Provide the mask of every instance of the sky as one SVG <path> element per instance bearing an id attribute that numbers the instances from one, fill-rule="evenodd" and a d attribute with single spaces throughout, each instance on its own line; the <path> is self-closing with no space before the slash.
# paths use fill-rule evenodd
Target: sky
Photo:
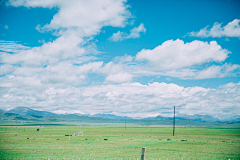
<path id="1" fill-rule="evenodd" d="M 12 0 L 1 0 L 0 5 L 0 109 L 7 110 L 20 106 L 62 114 L 113 114 L 121 116 L 138 117 L 173 116 L 173 106 L 176 106 L 177 115 L 185 114 L 190 115 L 198 114 L 209 115 L 224 120 L 240 117 L 240 1 L 234 0 L 209 1 L 197 0 L 192 1 L 188 0 L 177 1 L 173 0 L 166 1 L 122 0 Z"/>

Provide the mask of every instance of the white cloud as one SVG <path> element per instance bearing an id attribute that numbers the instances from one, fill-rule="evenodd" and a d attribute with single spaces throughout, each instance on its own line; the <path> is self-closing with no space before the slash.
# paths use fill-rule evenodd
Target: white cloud
<path id="1" fill-rule="evenodd" d="M 117 33 L 113 33 L 113 34 L 110 38 L 110 40 L 115 41 L 121 41 L 125 39 L 138 38 L 140 37 L 140 33 L 142 32 L 145 33 L 146 31 L 146 27 L 145 29 L 144 24 L 141 23 L 138 27 L 136 27 L 131 30 L 130 29 L 130 34 L 128 35 L 125 33 L 118 31 Z"/>
<path id="2" fill-rule="evenodd" d="M 34 86 L 36 87 L 40 87 L 44 88 L 50 86 L 54 87 L 58 86 L 64 87 L 75 86 L 87 83 L 87 79 L 86 79 L 89 73 L 99 73 L 99 70 L 101 70 L 103 62 L 91 62 L 80 65 L 74 65 L 69 61 L 62 61 L 60 62 L 55 64 L 51 64 L 47 66 L 48 67 L 25 65 L 27 66 L 17 66 L 13 67 L 13 66 L 8 64 L 2 65 L 0 69 L 0 73 L 4 75 L 0 80 L 2 84 L 1 86 L 6 87 L 17 87 L 22 88 Z M 10 73 L 12 73 L 10 74 L 16 78 L 10 80 L 5 76 Z M 28 81 L 32 81 L 37 83 L 33 83 Z"/>
<path id="3" fill-rule="evenodd" d="M 38 40 L 38 43 L 43 43 L 43 44 L 47 42 L 43 39 L 42 40 Z"/>
<path id="4" fill-rule="evenodd" d="M 218 74 L 219 75 L 221 72 L 221 68 L 222 70 L 221 66 L 217 66 L 213 65 L 214 66 L 208 67 L 208 68 L 204 70 L 199 72 L 197 76 L 194 78 L 199 79 L 203 79 L 212 78 L 216 78 Z"/>
<path id="5" fill-rule="evenodd" d="M 209 28 L 208 26 L 202 29 L 198 32 L 192 32 L 188 33 L 189 36 L 200 37 L 232 37 L 240 37 L 240 19 L 236 19 L 231 22 L 230 22 L 225 26 L 222 27 L 222 24 L 221 24 L 216 21 L 211 29 L 207 29 Z"/>
<path id="6" fill-rule="evenodd" d="M 115 57 L 113 61 L 117 63 L 122 63 L 120 64 L 132 62 L 134 57 L 133 57 L 130 55 L 125 54 L 124 56 L 119 56 Z"/>
<path id="7" fill-rule="evenodd" d="M 139 38 L 140 36 L 139 32 L 140 33 L 141 32 L 145 33 L 146 32 L 146 28 L 145 28 L 143 23 L 142 23 L 137 27 L 136 27 L 131 30 L 130 29 L 130 33 L 127 37 L 127 39 L 132 38 Z"/>
<path id="8" fill-rule="evenodd" d="M 195 79 L 199 79 L 216 78 L 222 78 L 227 76 L 232 72 L 237 69 L 239 70 L 240 69 L 240 65 L 234 64 L 235 65 L 227 64 L 226 62 L 226 64 L 219 66 L 213 65 L 199 72 L 198 73 L 195 78 Z"/>
<path id="9" fill-rule="evenodd" d="M 39 49 L 41 50 L 39 52 L 48 56 L 55 57 L 62 59 L 71 58 L 73 57 L 82 55 L 85 51 L 84 49 L 79 47 L 79 44 L 83 43 L 83 39 L 78 37 L 74 35 L 68 35 L 67 37 L 63 36 L 60 37 L 55 40 L 55 41 L 43 44 Z"/>
<path id="10" fill-rule="evenodd" d="M 9 79 L 15 78 L 15 76 L 13 75 L 7 75 Z"/>
<path id="11" fill-rule="evenodd" d="M 224 85 L 220 86 L 220 88 L 233 88 L 239 86 L 240 86 L 240 81 L 237 83 L 235 83 L 231 82 Z"/>
<path id="12" fill-rule="evenodd" d="M 63 89 L 58 89 L 50 88 L 46 90 L 46 94 L 51 95 L 55 95 L 59 93 L 63 93 L 67 90 Z"/>
<path id="13" fill-rule="evenodd" d="M 20 6 L 31 7 L 40 7 L 49 8 L 58 7 L 58 13 L 54 15 L 54 16 L 50 23 L 42 27 L 38 26 L 37 28 L 42 31 L 46 31 L 51 30 L 56 31 L 58 35 L 69 34 L 74 33 L 81 37 L 95 35 L 100 32 L 100 30 L 103 26 L 124 27 L 127 23 L 127 18 L 131 17 L 131 13 L 127 10 L 128 6 L 125 4 L 125 0 L 90 0 L 86 1 L 72 0 L 67 1 L 63 0 L 43 0 L 39 1 L 35 0 L 10 0 L 9 4 L 16 7 Z"/>
<path id="14" fill-rule="evenodd" d="M 13 71 L 14 67 L 12 65 L 6 64 L 4 64 L 0 66 L 0 76 L 8 74 L 12 71 Z"/>
<path id="15" fill-rule="evenodd" d="M 85 114 L 85 113 L 78 110 L 73 110 L 75 109 L 71 110 L 71 109 L 67 111 L 65 110 L 56 110 L 52 113 L 61 114 Z"/>
<path id="16" fill-rule="evenodd" d="M 199 71 L 197 69 L 189 68 L 184 68 L 186 69 L 173 70 L 161 72 L 160 75 L 165 76 L 169 76 L 174 78 L 185 79 L 193 79 L 193 77 L 195 77 L 197 72 Z"/>
<path id="17" fill-rule="evenodd" d="M 103 66 L 99 71 L 100 73 L 107 74 L 115 74 L 123 71 L 123 67 L 122 64 L 117 64 L 111 61 L 111 62 L 108 63 Z"/>
<path id="18" fill-rule="evenodd" d="M 120 73 L 108 75 L 105 79 L 105 83 L 123 83 L 128 82 L 132 80 L 133 75 L 130 74 L 125 72 L 120 72 Z"/>
<path id="19" fill-rule="evenodd" d="M 28 67 L 25 66 L 21 67 L 15 67 L 15 70 L 11 73 L 16 76 L 30 77 L 35 76 L 40 73 L 43 72 L 44 72 L 44 68 L 38 67 Z"/>
<path id="20" fill-rule="evenodd" d="M 165 79 L 168 81 L 172 81 L 172 79 L 168 77 Z"/>
<path id="21" fill-rule="evenodd" d="M 1 52 L 16 53 L 20 52 L 21 51 L 30 49 L 30 47 L 25 46 L 12 41 L 8 41 L 0 40 L 0 55 L 1 53 Z"/>
<path id="22" fill-rule="evenodd" d="M 124 39 L 123 36 L 124 38 L 124 33 L 119 31 L 117 33 L 113 33 L 113 34 L 110 38 L 110 40 L 115 41 L 120 41 Z"/>
<path id="23" fill-rule="evenodd" d="M 171 70 L 184 68 L 202 64 L 208 62 L 221 62 L 225 60 L 230 52 L 226 49 L 222 49 L 220 45 L 218 45 L 216 41 L 211 41 L 210 43 L 206 42 L 198 41 L 196 40 L 189 43 L 185 43 L 181 40 L 177 39 L 176 41 L 170 40 L 169 40 L 158 46 L 152 50 L 148 49 L 143 49 L 139 52 L 137 53 L 136 58 L 137 61 L 146 61 L 146 65 L 150 68 L 158 71 Z"/>
<path id="24" fill-rule="evenodd" d="M 18 50 L 19 46 L 15 46 L 10 49 L 5 49 L 5 51 L 14 51 L 17 53 L 13 54 L 6 53 L 4 52 L 0 54 L 1 58 L 0 62 L 4 63 L 15 64 L 26 64 L 43 65 L 47 65 L 44 63 L 57 63 L 60 59 L 75 58 L 76 56 L 80 56 L 84 54 L 85 50 L 85 49 L 78 46 L 82 43 L 83 43 L 83 39 L 75 36 L 74 35 L 70 35 L 66 37 L 62 36 L 58 38 L 52 42 L 44 43 L 42 46 L 38 47 L 34 47 L 30 49 L 26 50 Z"/>

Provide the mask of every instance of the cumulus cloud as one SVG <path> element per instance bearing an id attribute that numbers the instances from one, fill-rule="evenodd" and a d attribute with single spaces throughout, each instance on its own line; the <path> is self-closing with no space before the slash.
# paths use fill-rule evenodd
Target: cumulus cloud
<path id="1" fill-rule="evenodd" d="M 206 42 L 198 41 L 196 40 L 189 43 L 185 43 L 181 40 L 178 39 L 174 41 L 173 40 L 169 40 L 158 46 L 152 50 L 148 49 L 143 49 L 139 52 L 137 53 L 136 58 L 137 61 L 146 61 L 146 65 L 151 68 L 151 69 L 160 71 L 169 70 L 179 69 L 196 65 L 199 65 L 208 62 L 221 62 L 225 60 L 230 53 L 227 49 L 222 49 L 220 45 L 218 45 L 216 41 L 211 41 L 210 43 Z"/>
<path id="2" fill-rule="evenodd" d="M 226 25 L 222 27 L 222 24 L 217 22 L 214 23 L 213 27 L 209 29 L 209 27 L 208 26 L 204 28 L 197 32 L 192 32 L 188 33 L 189 36 L 200 37 L 219 37 L 217 38 L 224 37 L 240 37 L 240 19 L 236 19 L 231 22 L 230 22 Z"/>
<path id="3" fill-rule="evenodd" d="M 123 32 L 118 31 L 117 33 L 113 33 L 113 34 L 110 38 L 110 40 L 115 41 L 121 41 L 125 39 L 138 38 L 140 37 L 140 33 L 142 32 L 145 33 L 146 31 L 146 27 L 145 29 L 144 24 L 141 23 L 138 27 L 136 27 L 131 30 L 130 29 L 130 34 L 127 34 Z"/>
<path id="4" fill-rule="evenodd" d="M 240 65 L 234 64 L 235 65 L 227 64 L 226 62 L 226 64 L 219 66 L 213 65 L 199 72 L 198 73 L 195 78 L 195 79 L 199 79 L 216 78 L 222 78 L 227 76 L 232 72 L 237 69 L 239 70 L 240 69 Z"/>
<path id="5" fill-rule="evenodd" d="M 127 23 L 127 18 L 131 17 L 131 13 L 127 10 L 128 6 L 125 4 L 125 0 L 105 0 L 101 1 L 97 0 L 90 0 L 86 1 L 72 0 L 67 1 L 63 0 L 43 0 L 39 1 L 35 0 L 10 0 L 9 4 L 17 7 L 21 6 L 30 7 L 40 7 L 49 8 L 58 7 L 58 13 L 54 15 L 54 16 L 50 23 L 43 26 L 44 27 L 38 26 L 37 28 L 41 31 L 55 31 L 57 35 L 70 34 L 74 33 L 81 37 L 88 37 L 92 35 L 95 35 L 100 32 L 100 30 L 103 26 L 124 27 Z"/>

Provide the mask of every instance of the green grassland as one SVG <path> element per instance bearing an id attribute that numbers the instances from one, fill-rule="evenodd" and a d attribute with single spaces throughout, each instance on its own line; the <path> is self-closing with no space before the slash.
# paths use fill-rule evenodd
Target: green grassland
<path id="1" fill-rule="evenodd" d="M 225 127 L 210 127 L 186 127 L 178 126 L 176 129 L 175 136 L 172 136 L 172 130 L 171 126 L 148 125 L 140 125 L 134 124 L 128 125 L 126 129 L 124 128 L 124 124 L 113 124 L 95 123 L 81 124 L 81 128 L 78 124 L 60 124 L 55 123 L 55 125 L 51 124 L 49 125 L 45 124 L 44 127 L 34 126 L 19 126 L 18 128 L 14 127 L 0 126 L 0 159 L 57 159 L 78 159 L 85 160 L 86 158 L 91 159 L 124 159 L 138 159 L 140 160 L 142 147 L 146 147 L 146 160 L 171 159 L 198 159 L 203 160 L 207 159 L 212 160 L 228 159 L 235 160 L 240 159 L 240 128 L 234 127 L 229 128 Z M 75 133 L 77 135 L 77 131 L 83 131 L 84 136 L 70 136 L 70 141 L 66 135 L 72 135 Z M 37 128 L 39 128 L 40 132 L 36 132 Z"/>

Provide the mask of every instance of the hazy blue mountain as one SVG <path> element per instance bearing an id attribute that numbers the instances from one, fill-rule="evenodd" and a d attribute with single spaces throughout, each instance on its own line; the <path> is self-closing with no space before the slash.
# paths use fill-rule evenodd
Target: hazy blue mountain
<path id="1" fill-rule="evenodd" d="M 240 115 L 235 115 L 237 116 L 233 116 L 233 119 L 240 121 Z"/>
<path id="2" fill-rule="evenodd" d="M 10 110 L 6 112 L 8 113 L 12 113 L 21 115 L 25 115 L 38 116 L 48 116 L 57 115 L 51 112 L 43 111 L 34 110 L 26 107 L 17 107 Z"/>
<path id="3" fill-rule="evenodd" d="M 108 119 L 125 119 L 125 116 L 118 116 L 111 114 L 96 114 L 88 117 L 96 117 Z M 126 117 L 126 119 L 133 119 L 130 117 Z"/>
<path id="4" fill-rule="evenodd" d="M 191 115 L 179 114 L 175 116 L 175 119 L 178 120 L 186 120 L 201 121 L 219 121 L 219 119 L 212 117 L 214 116 L 206 115 L 197 115 L 199 114 Z M 171 120 L 174 118 L 172 117 L 164 117 L 160 115 L 159 115 L 155 117 L 144 118 L 144 119 L 151 120 Z"/>
<path id="5" fill-rule="evenodd" d="M 2 113 L 7 112 L 5 111 L 1 109 L 0 108 L 0 113 Z"/>
<path id="6" fill-rule="evenodd" d="M 176 114 L 176 119 L 182 120 L 186 120 L 201 121 L 219 121 L 219 119 L 209 115 L 202 115 L 196 114 L 192 115 L 178 114 L 177 116 Z"/>
<path id="7" fill-rule="evenodd" d="M 240 121 L 240 115 L 236 115 L 229 117 L 225 118 L 226 121 L 234 121 L 232 120 L 236 121 Z"/>

